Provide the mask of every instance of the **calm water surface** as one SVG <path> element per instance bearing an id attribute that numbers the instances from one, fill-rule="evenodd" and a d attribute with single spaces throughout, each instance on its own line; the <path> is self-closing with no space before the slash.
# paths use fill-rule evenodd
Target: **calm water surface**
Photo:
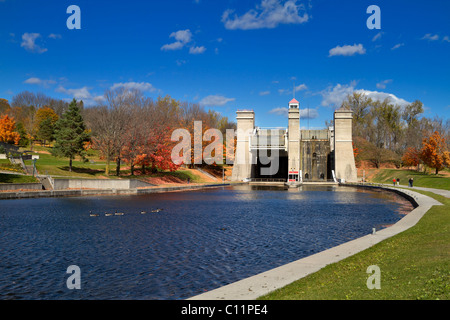
<path id="1" fill-rule="evenodd" d="M 279 266 L 370 233 L 373 227 L 379 229 L 394 223 L 413 208 L 409 202 L 392 193 L 341 187 L 304 187 L 292 190 L 236 186 L 208 190 L 134 196 L 26 199 L 0 201 L 0 299 L 184 299 Z M 81 290 L 67 290 L 66 281 L 69 276 L 66 272 L 69 265 L 78 265 L 81 270 Z M 125 212 L 124 216 L 104 216 L 105 212 L 116 212 Z M 149 213 L 155 208 L 164 208 L 160 213 Z M 89 211 L 101 214 L 97 217 L 90 217 Z"/>

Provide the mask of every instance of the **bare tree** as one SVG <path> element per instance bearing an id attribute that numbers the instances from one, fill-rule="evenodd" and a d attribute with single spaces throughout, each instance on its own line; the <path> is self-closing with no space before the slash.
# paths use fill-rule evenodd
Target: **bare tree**
<path id="1" fill-rule="evenodd" d="M 122 87 L 112 90 L 106 90 L 105 95 L 106 105 L 96 107 L 85 113 L 89 119 L 89 125 L 92 130 L 94 143 L 101 151 L 105 157 L 106 161 L 106 174 L 109 175 L 110 171 L 110 162 L 116 157 L 116 174 L 120 176 L 120 161 L 121 157 L 120 153 L 126 141 L 127 137 L 126 133 L 128 128 L 134 124 L 131 121 L 131 106 L 138 104 L 143 97 L 141 92 L 127 89 Z"/>

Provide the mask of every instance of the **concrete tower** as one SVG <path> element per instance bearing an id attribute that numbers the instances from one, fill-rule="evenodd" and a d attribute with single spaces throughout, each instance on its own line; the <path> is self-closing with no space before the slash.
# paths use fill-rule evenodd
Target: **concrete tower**
<path id="1" fill-rule="evenodd" d="M 341 108 L 334 111 L 334 143 L 335 175 L 338 180 L 344 179 L 347 182 L 357 182 L 357 174 L 353 150 L 352 139 L 352 116 L 353 112 L 350 110 Z"/>
<path id="2" fill-rule="evenodd" d="M 237 125 L 236 148 L 235 157 L 232 174 L 232 181 L 241 181 L 246 178 L 250 178 L 251 176 L 252 155 L 250 151 L 250 136 L 254 129 L 255 125 L 254 110 L 238 110 L 236 113 Z"/>
<path id="3" fill-rule="evenodd" d="M 299 102 L 294 98 L 289 102 L 288 119 L 288 170 L 289 174 L 288 181 L 289 182 L 301 181 L 301 177 L 299 177 L 300 163 L 300 123 L 299 106 Z"/>

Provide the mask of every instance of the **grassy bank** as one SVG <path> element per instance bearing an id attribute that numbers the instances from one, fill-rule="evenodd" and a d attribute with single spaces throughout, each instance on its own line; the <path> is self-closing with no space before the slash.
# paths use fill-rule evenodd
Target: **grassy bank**
<path id="1" fill-rule="evenodd" d="M 115 162 L 111 160 L 110 175 L 105 175 L 106 163 L 104 159 L 101 159 L 99 152 L 94 150 L 89 150 L 88 161 L 84 162 L 78 157 L 73 160 L 72 171 L 69 171 L 69 160 L 66 158 L 59 158 L 52 155 L 50 147 L 35 146 L 34 149 L 39 158 L 36 162 L 36 167 L 39 174 L 46 175 L 50 175 L 56 178 L 109 179 L 117 179 Z M 191 170 L 181 168 L 177 171 L 173 172 L 159 170 L 153 174 L 148 167 L 145 174 L 141 174 L 141 168 L 136 166 L 135 175 L 131 176 L 129 168 L 123 163 L 119 178 L 126 179 L 139 179 L 153 183 L 152 179 L 164 183 L 186 183 L 188 180 L 193 183 L 200 183 L 207 182 L 205 179 Z M 25 164 L 31 166 L 33 161 L 27 160 Z M 4 160 L 4 165 L 7 166 L 8 160 Z"/>
<path id="2" fill-rule="evenodd" d="M 30 176 L 21 175 L 11 174 L 6 174 L 0 173 L 0 183 L 35 183 L 39 182 L 37 178 Z"/>
<path id="3" fill-rule="evenodd" d="M 382 169 L 370 179 L 370 182 L 392 184 L 394 178 L 400 178 L 400 185 L 407 186 L 409 178 L 413 178 L 414 182 L 414 186 L 421 187 L 437 188 L 438 189 L 450 190 L 450 177 L 446 171 L 444 171 L 440 174 L 437 175 L 433 174 L 427 174 L 411 170 L 401 169 Z"/>
<path id="4" fill-rule="evenodd" d="M 261 299 L 289 300 L 312 299 L 316 300 L 323 299 L 383 299 L 450 299 L 450 199 L 427 192 L 417 191 L 436 199 L 445 205 L 432 207 L 415 226 L 399 234 L 353 256 L 336 263 L 329 265 L 315 273 L 260 298 Z M 381 289 L 368 290 L 366 283 L 369 276 L 366 271 L 370 265 L 376 265 L 380 267 L 381 273 Z"/>

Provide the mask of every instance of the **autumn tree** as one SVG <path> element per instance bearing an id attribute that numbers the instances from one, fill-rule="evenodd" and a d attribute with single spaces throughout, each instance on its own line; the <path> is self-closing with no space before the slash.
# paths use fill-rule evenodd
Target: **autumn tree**
<path id="1" fill-rule="evenodd" d="M 402 161 L 403 165 L 408 166 L 417 166 L 419 165 L 421 160 L 420 155 L 420 151 L 415 148 L 411 147 L 405 151 L 405 152 L 402 157 Z"/>
<path id="2" fill-rule="evenodd" d="M 137 90 L 130 90 L 122 87 L 111 90 L 107 90 L 105 93 L 106 104 L 92 108 L 88 113 L 88 122 L 92 130 L 94 147 L 100 150 L 106 161 L 105 175 L 110 175 L 111 161 L 116 160 L 116 174 L 120 176 L 120 168 L 121 152 L 127 140 L 127 132 L 128 128 L 134 125 L 131 120 L 130 109 L 134 104 L 139 104 L 143 94 Z"/>
<path id="3" fill-rule="evenodd" d="M 0 142 L 11 143 L 18 144 L 20 139 L 20 135 L 16 132 L 16 128 L 14 119 L 9 117 L 8 115 L 3 115 L 5 116 L 0 117 Z"/>
<path id="4" fill-rule="evenodd" d="M 440 133 L 436 131 L 428 138 L 423 139 L 423 145 L 422 149 L 420 153 L 420 157 L 426 165 L 430 167 L 435 169 L 436 174 L 445 167 L 450 166 L 450 155 L 446 148 L 445 138 L 441 137 Z"/>
<path id="5" fill-rule="evenodd" d="M 10 110 L 10 105 L 8 101 L 8 100 L 1 98 L 0 99 L 0 115 L 2 115 L 6 113 Z"/>
<path id="6" fill-rule="evenodd" d="M 46 141 L 49 141 L 53 139 L 54 131 L 55 124 L 59 118 L 55 111 L 49 107 L 44 107 L 37 110 L 36 115 L 36 124 L 37 128 L 35 129 L 37 138 L 43 141 L 44 145 Z"/>
<path id="7" fill-rule="evenodd" d="M 367 139 L 368 128 L 372 120 L 371 114 L 371 110 L 373 103 L 372 99 L 371 99 L 362 93 L 354 92 L 352 94 L 347 96 L 346 100 L 343 100 L 342 107 L 353 111 L 352 132 L 354 136 L 362 137 Z"/>
<path id="8" fill-rule="evenodd" d="M 69 106 L 68 110 L 63 115 L 63 117 L 58 120 L 55 125 L 55 144 L 52 153 L 56 156 L 69 157 L 69 171 L 72 172 L 72 161 L 77 154 L 84 159 L 86 154 L 84 146 L 85 142 L 89 140 L 89 134 L 85 126 L 84 121 L 81 115 L 80 110 L 75 99 L 73 99 Z"/>
<path id="9" fill-rule="evenodd" d="M 145 147 L 147 135 L 147 123 L 149 116 L 149 110 L 151 107 L 151 101 L 144 100 L 139 103 L 137 103 L 130 105 L 129 111 L 131 119 L 130 121 L 133 125 L 127 127 L 124 136 L 124 140 L 125 142 L 120 152 L 121 157 L 130 167 L 131 175 L 134 175 L 135 166 L 141 164 L 141 160 L 142 156 L 145 152 Z"/>

